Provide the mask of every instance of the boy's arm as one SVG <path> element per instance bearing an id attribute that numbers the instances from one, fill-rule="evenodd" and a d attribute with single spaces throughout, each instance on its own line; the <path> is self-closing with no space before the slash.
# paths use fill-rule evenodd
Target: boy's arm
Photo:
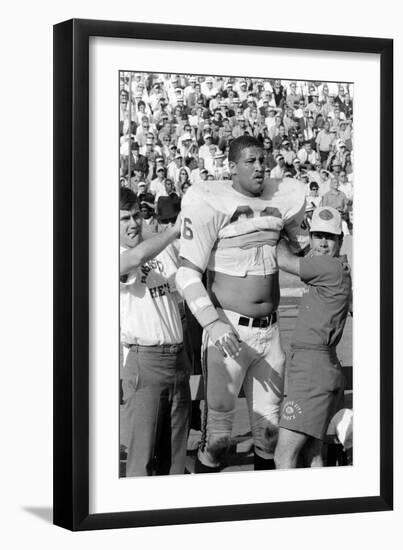
<path id="1" fill-rule="evenodd" d="M 289 273 L 299 276 L 300 274 L 300 261 L 299 257 L 292 253 L 285 239 L 280 239 L 277 246 L 277 259 L 279 268 Z"/>

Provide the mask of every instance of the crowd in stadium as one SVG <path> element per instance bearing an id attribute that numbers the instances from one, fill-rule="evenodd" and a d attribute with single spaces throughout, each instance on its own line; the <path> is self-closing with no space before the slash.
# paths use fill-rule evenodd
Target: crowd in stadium
<path id="1" fill-rule="evenodd" d="M 159 222 L 174 218 L 179 210 L 181 197 L 191 185 L 196 185 L 202 180 L 229 180 L 228 149 L 232 140 L 246 133 L 255 137 L 264 145 L 267 176 L 277 178 L 291 176 L 302 180 L 306 185 L 308 220 L 314 208 L 320 205 L 334 207 L 342 213 L 344 234 L 351 232 L 353 221 L 353 107 L 352 86 L 344 83 L 306 82 L 287 80 L 122 72 L 120 78 L 120 185 L 131 188 L 138 195 L 142 204 L 142 212 L 152 232 L 159 230 Z"/>

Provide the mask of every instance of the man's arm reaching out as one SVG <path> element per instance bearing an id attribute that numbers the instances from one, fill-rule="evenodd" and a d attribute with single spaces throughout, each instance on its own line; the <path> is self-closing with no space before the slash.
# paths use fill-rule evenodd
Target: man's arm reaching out
<path id="1" fill-rule="evenodd" d="M 120 256 L 120 275 L 124 275 L 128 273 L 133 269 L 143 264 L 156 256 L 180 235 L 180 218 L 179 216 L 174 226 L 167 228 L 164 232 L 156 234 L 155 236 L 142 241 L 140 244 L 123 252 Z"/>

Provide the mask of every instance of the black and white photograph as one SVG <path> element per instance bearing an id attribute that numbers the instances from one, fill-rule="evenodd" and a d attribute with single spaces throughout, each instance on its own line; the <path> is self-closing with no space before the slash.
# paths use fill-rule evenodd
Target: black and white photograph
<path id="1" fill-rule="evenodd" d="M 72 20 L 55 26 L 55 185 L 57 246 L 55 250 L 55 340 L 67 343 L 55 348 L 55 524 L 75 530 L 235 521 L 388 510 L 392 505 L 392 326 L 391 170 L 392 150 L 391 41 L 366 38 L 123 22 Z"/>
<path id="2" fill-rule="evenodd" d="M 353 466 L 353 251 L 354 229 L 354 82 L 299 80 L 262 76 L 142 72 L 135 69 L 119 71 L 119 127 L 116 133 L 119 144 L 120 331 L 120 398 L 119 477 L 134 477 Z"/>

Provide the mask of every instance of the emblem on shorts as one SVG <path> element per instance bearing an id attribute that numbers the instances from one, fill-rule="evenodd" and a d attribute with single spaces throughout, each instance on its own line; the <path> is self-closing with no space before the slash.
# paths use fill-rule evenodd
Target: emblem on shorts
<path id="1" fill-rule="evenodd" d="M 334 215 L 333 214 L 330 210 L 325 209 L 321 211 L 320 211 L 318 215 L 322 220 L 326 220 L 327 221 L 333 219 Z"/>
<path id="2" fill-rule="evenodd" d="M 284 406 L 282 414 L 282 416 L 286 421 L 295 420 L 298 414 L 302 414 L 302 410 L 299 404 L 294 401 L 287 401 Z"/>

